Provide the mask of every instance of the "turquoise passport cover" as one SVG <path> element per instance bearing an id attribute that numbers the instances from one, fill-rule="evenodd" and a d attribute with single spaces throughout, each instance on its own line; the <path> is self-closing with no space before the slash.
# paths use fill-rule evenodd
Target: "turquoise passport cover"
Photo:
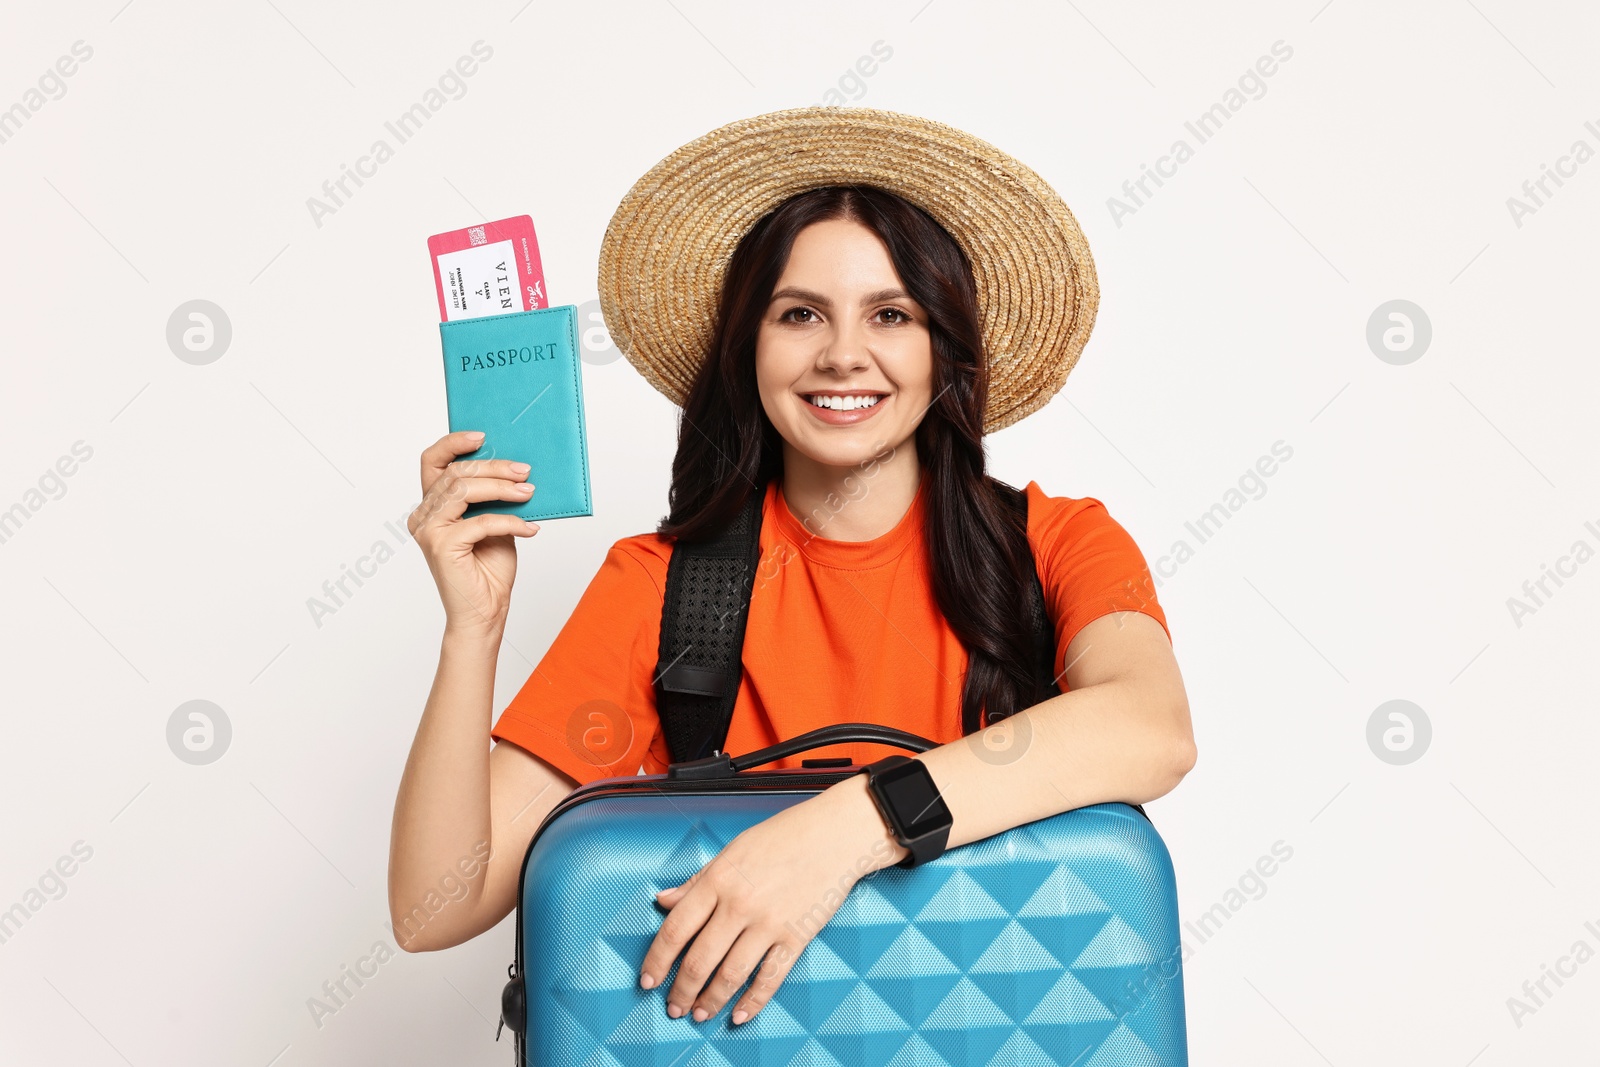
<path id="1" fill-rule="evenodd" d="M 529 464 L 534 493 L 528 502 L 486 501 L 469 503 L 464 514 L 507 513 L 534 520 L 592 515 L 582 391 L 581 360 L 576 340 L 576 306 L 567 305 L 514 313 L 440 322 L 450 432 L 480 429 L 486 436 L 478 449 L 458 459 L 508 459 Z"/>

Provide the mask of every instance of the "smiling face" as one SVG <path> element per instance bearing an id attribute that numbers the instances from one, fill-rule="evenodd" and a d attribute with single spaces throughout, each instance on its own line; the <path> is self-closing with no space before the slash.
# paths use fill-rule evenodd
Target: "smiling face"
<path id="1" fill-rule="evenodd" d="M 784 461 L 791 462 L 795 452 L 820 465 L 843 468 L 860 464 L 890 448 L 899 449 L 911 437 L 932 399 L 932 348 L 926 311 L 908 295 L 882 240 L 871 230 L 854 220 L 834 219 L 810 224 L 797 235 L 758 332 L 755 362 L 757 384 L 765 411 L 786 444 Z"/>

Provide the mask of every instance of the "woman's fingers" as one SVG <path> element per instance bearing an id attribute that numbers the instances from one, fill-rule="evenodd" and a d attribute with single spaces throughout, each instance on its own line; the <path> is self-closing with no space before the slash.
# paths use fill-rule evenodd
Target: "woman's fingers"
<path id="1" fill-rule="evenodd" d="M 679 965 L 676 978 L 666 997 L 668 1015 L 676 1018 L 690 1013 L 710 978 L 723 963 L 731 947 L 742 931 L 743 923 L 724 916 L 725 909 L 718 909 L 697 933 Z M 702 1013 L 694 1021 L 702 1021 L 711 1013 Z"/>
<path id="2" fill-rule="evenodd" d="M 528 464 L 496 457 L 485 447 L 486 457 L 464 461 L 455 457 L 479 448 L 484 439 L 481 433 L 460 431 L 448 434 L 423 450 L 421 461 L 422 498 L 407 519 L 407 526 L 432 572 L 446 610 L 447 626 L 462 622 L 473 627 L 503 623 L 518 558 L 511 538 L 532 536 L 539 527 L 516 516 L 488 510 L 469 519 L 465 516 L 471 504 L 500 500 L 519 505 L 530 500 L 535 490 L 529 479 Z"/>
<path id="3" fill-rule="evenodd" d="M 473 451 L 481 445 L 484 435 L 479 431 L 459 431 L 447 434 L 425 448 L 421 455 L 421 490 L 425 495 L 447 466 L 459 455 Z"/>
<path id="4" fill-rule="evenodd" d="M 695 871 L 688 879 L 678 885 L 658 891 L 656 895 L 657 902 L 668 909 L 673 908 L 687 890 L 699 883 L 707 874 L 710 866 L 710 861 Z"/>
<path id="5" fill-rule="evenodd" d="M 797 960 L 803 946 L 796 948 L 781 940 L 771 946 L 754 980 L 735 1005 L 731 1018 L 734 1026 L 746 1021 L 762 1009 L 776 992 Z"/>
<path id="6" fill-rule="evenodd" d="M 536 488 L 530 483 L 519 480 L 513 481 L 504 477 L 464 476 L 451 466 L 435 482 L 412 515 L 413 536 L 424 526 L 443 526 L 462 517 L 469 503 L 490 500 L 523 501 L 530 500 Z"/>
<path id="7" fill-rule="evenodd" d="M 486 513 L 464 520 L 456 526 L 456 542 L 462 546 L 472 545 L 488 537 L 502 535 L 532 537 L 540 528 L 538 524 L 520 518 L 514 515 Z"/>
<path id="8" fill-rule="evenodd" d="M 462 431 L 446 435 L 426 448 L 421 455 L 421 489 L 425 495 L 447 471 L 466 477 L 494 477 L 519 482 L 528 477 L 529 467 L 527 463 L 491 456 L 473 460 L 457 460 L 456 456 L 476 450 L 481 442 L 481 433 Z"/>
<path id="9" fill-rule="evenodd" d="M 697 893 L 686 893 L 675 901 L 648 949 L 641 967 L 641 985 L 645 988 L 653 988 L 660 983 L 684 948 L 710 917 L 717 901 L 716 893 L 708 889 Z M 686 1005 L 692 1001 L 693 993 L 679 1003 Z"/>
<path id="10" fill-rule="evenodd" d="M 715 1016 L 757 968 L 769 947 L 776 951 L 779 947 L 770 935 L 764 935 L 757 926 L 747 926 L 738 936 L 701 994 L 694 1002 L 693 1015 L 697 1022 Z"/>

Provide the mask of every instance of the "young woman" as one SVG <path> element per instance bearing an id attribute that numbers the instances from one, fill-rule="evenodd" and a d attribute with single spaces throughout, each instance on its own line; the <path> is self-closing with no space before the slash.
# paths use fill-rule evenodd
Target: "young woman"
<path id="1" fill-rule="evenodd" d="M 684 407 L 666 517 L 656 532 L 618 541 L 546 655 L 491 732 L 493 679 L 516 565 L 515 540 L 537 530 L 506 514 L 461 518 L 467 501 L 528 499 L 528 467 L 505 460 L 455 461 L 479 443 L 468 433 L 448 434 L 422 452 L 423 501 L 410 521 L 447 611 L 440 662 L 396 799 L 389 884 L 395 932 L 412 951 L 456 945 L 495 925 L 513 908 L 520 862 L 542 817 L 578 783 L 663 768 L 668 761 L 653 694 L 664 580 L 675 538 L 691 540 L 718 530 L 752 493 L 763 493 L 762 556 L 743 647 L 744 672 L 725 750 L 740 754 L 830 722 L 873 721 L 945 742 L 921 757 L 953 816 L 948 849 L 1092 802 L 1147 802 L 1172 790 L 1196 759 L 1186 695 L 1140 550 L 1095 498 L 1050 497 L 1030 482 L 1025 530 L 986 473 L 982 435 L 997 422 L 1038 407 L 1062 382 L 1088 327 L 1038 360 L 997 361 L 996 309 L 1034 313 L 1066 306 L 1093 319 L 1092 275 L 998 282 L 997 263 L 968 257 L 979 242 L 953 207 L 943 213 L 965 242 L 913 200 L 862 180 L 869 169 L 846 158 L 755 213 L 725 264 L 702 252 L 719 284 L 706 309 L 715 324 L 699 365 L 676 366 L 647 321 L 650 308 L 663 313 L 658 332 L 685 328 L 665 313 L 694 295 L 627 292 L 606 312 L 631 360 Z M 808 940 L 790 921 L 842 886 L 904 857 L 857 774 L 741 833 L 690 881 L 659 896 L 669 915 L 641 963 L 641 984 L 651 987 L 684 955 L 668 999 L 668 1014 L 710 1018 L 756 973 L 731 1015 L 740 1024 L 768 1002 Z M 1058 694 L 1036 703 L 1024 597 L 1028 566 L 1037 566 L 1057 638 Z M 465 894 L 435 912 L 415 907 L 465 856 L 481 855 Z M 893 750 L 861 743 L 814 751 L 867 763 Z M 1016 196 L 1003 180 L 979 175 L 964 198 Z M 966 737 L 962 712 L 975 709 L 996 725 Z M 615 219 L 601 264 L 624 262 Z M 601 298 L 620 292 L 614 270 Z"/>

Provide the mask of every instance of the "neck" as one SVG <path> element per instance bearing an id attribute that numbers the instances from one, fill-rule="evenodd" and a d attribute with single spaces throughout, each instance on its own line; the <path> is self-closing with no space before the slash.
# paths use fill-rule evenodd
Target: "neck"
<path id="1" fill-rule="evenodd" d="M 829 515 L 824 525 L 809 524 L 816 536 L 839 541 L 864 541 L 876 538 L 892 530 L 907 512 L 917 492 L 921 470 L 914 442 L 909 440 L 885 455 L 881 453 L 852 466 L 834 466 L 818 463 L 784 443 L 783 495 L 793 515 Z"/>

